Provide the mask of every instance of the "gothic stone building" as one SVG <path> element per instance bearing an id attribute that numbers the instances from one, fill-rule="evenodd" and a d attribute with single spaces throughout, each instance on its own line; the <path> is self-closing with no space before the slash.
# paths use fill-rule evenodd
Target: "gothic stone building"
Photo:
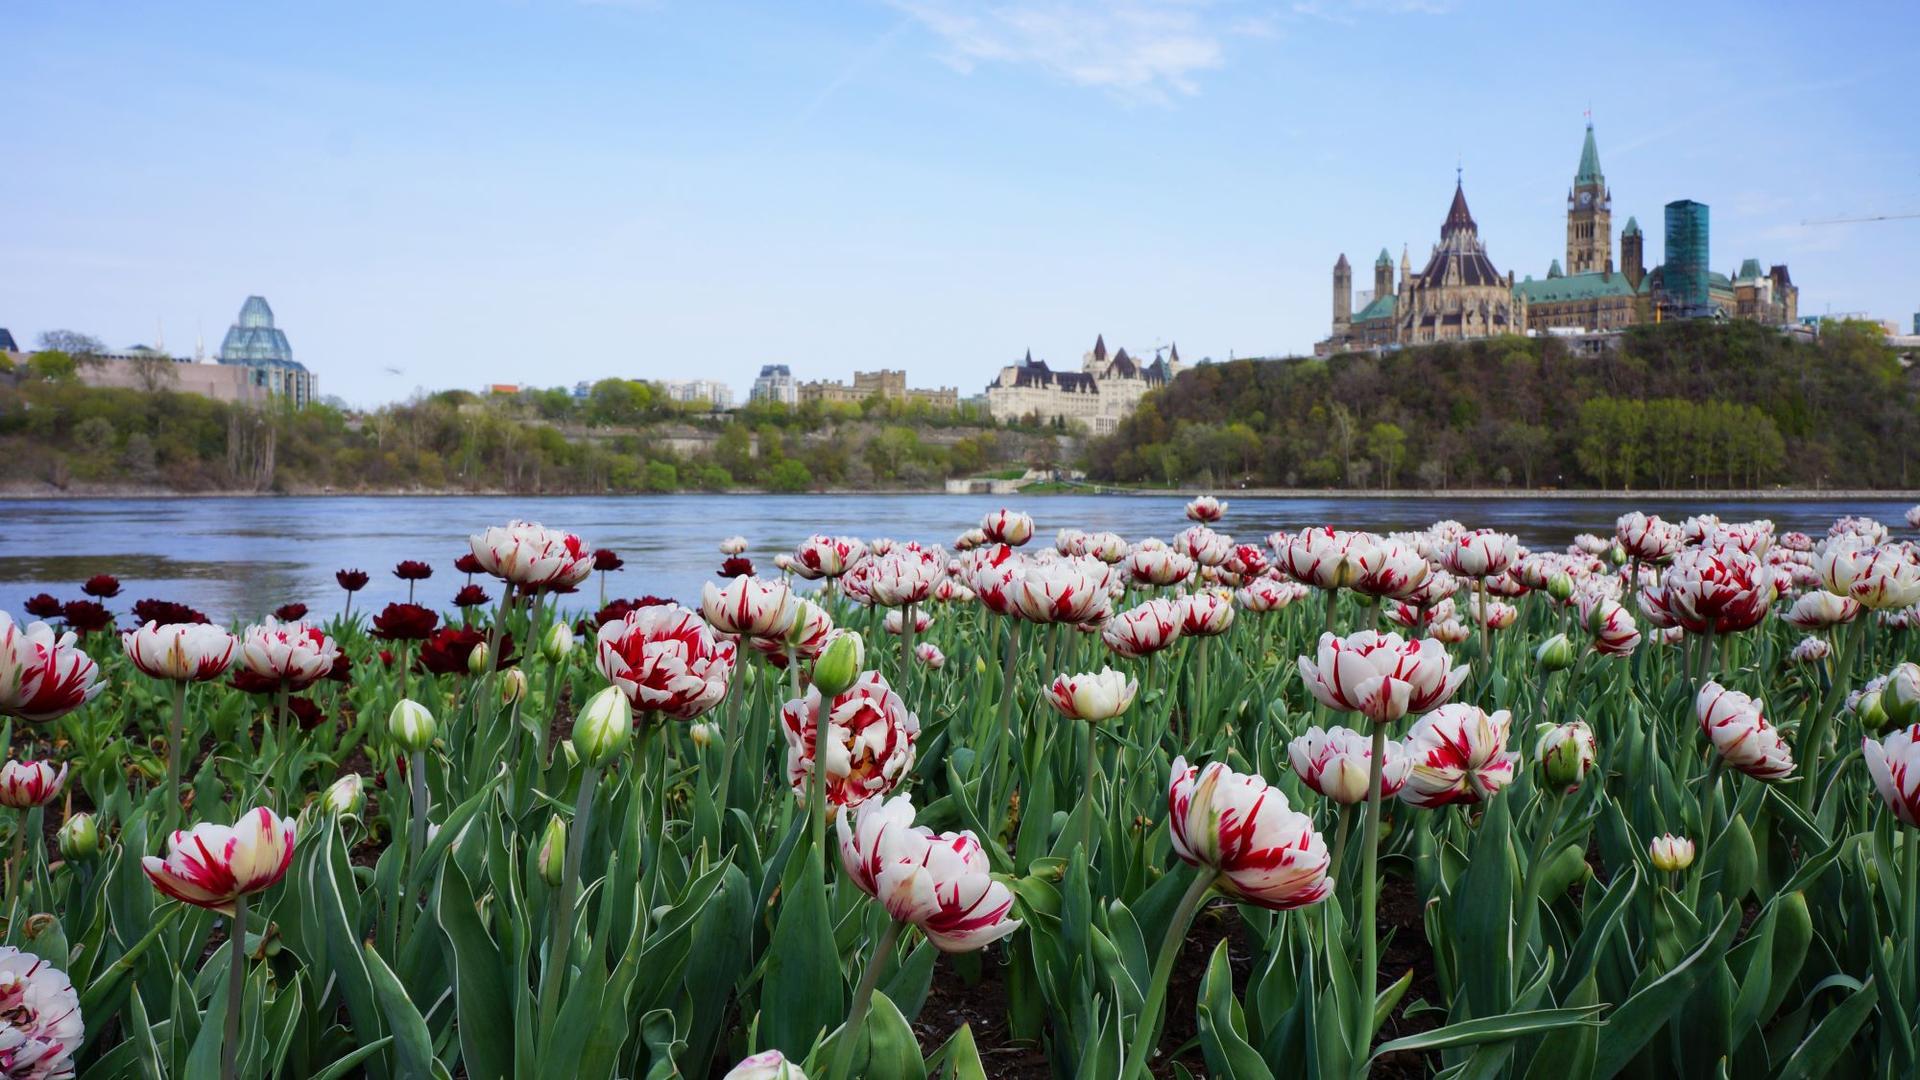
<path id="1" fill-rule="evenodd" d="M 1079 426 L 1096 435 L 1108 434 L 1133 410 L 1148 390 L 1166 385 L 1181 369 L 1176 344 L 1166 357 L 1143 362 L 1129 356 L 1124 347 L 1109 356 L 1103 335 L 1097 335 L 1093 348 L 1083 356 L 1081 371 L 1054 371 L 1043 361 L 1033 360 L 1030 349 L 1020 363 L 1005 366 L 985 391 L 990 415 L 998 421 L 1036 420 Z"/>

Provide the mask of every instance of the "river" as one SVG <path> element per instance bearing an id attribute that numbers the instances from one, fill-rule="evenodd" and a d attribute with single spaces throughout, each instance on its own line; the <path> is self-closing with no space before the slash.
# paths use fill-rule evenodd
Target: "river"
<path id="1" fill-rule="evenodd" d="M 1049 543 L 1060 526 L 1116 531 L 1129 539 L 1170 536 L 1185 526 L 1182 498 L 1168 496 L 690 495 L 610 497 L 345 497 L 88 499 L 0 502 L 0 607 L 19 618 L 25 598 L 46 591 L 63 600 L 82 598 L 78 583 L 97 572 L 117 575 L 125 590 L 107 606 L 123 614 L 136 599 L 152 597 L 188 603 L 220 621 L 248 619 L 286 602 L 306 602 L 317 616 L 337 613 L 344 598 L 332 575 L 343 566 L 365 569 L 374 580 L 353 602 L 359 610 L 406 598 L 407 587 L 390 572 L 400 559 L 426 560 L 436 571 L 420 586 L 420 601 L 444 609 L 465 579 L 451 568 L 473 531 L 520 516 L 580 533 L 592 546 L 614 548 L 627 562 L 607 582 L 607 596 L 661 595 L 696 603 L 701 583 L 716 575 L 721 538 L 743 534 L 762 572 L 772 573 L 771 557 L 815 531 L 947 543 L 989 511 L 1006 504 L 1034 515 L 1037 543 Z M 1219 529 L 1243 540 L 1260 540 L 1272 531 L 1319 524 L 1384 531 L 1417 528 L 1444 518 L 1515 533 L 1528 545 L 1562 547 L 1578 532 L 1610 532 L 1617 515 L 1639 508 L 1676 520 L 1697 512 L 1714 512 L 1731 521 L 1770 517 L 1781 530 L 1799 529 L 1819 536 L 1838 515 L 1872 515 L 1904 535 L 1906 502 L 1870 499 L 1700 501 L 1675 496 L 1608 499 L 1326 498 L 1233 498 L 1231 508 Z M 598 600 L 598 574 L 581 587 L 583 605 Z"/>

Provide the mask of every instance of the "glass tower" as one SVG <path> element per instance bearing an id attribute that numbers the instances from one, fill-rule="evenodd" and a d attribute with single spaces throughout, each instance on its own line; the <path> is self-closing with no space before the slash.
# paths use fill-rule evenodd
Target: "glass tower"
<path id="1" fill-rule="evenodd" d="M 1674 315 L 1681 317 L 1703 317 L 1711 314 L 1709 255 L 1709 208 L 1706 204 L 1690 200 L 1678 200 L 1665 205 L 1665 244 L 1662 286 Z"/>

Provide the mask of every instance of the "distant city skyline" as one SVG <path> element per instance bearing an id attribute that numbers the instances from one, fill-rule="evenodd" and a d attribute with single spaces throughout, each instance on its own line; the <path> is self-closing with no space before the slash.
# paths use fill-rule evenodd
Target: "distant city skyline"
<path id="1" fill-rule="evenodd" d="M 12 4 L 0 21 L 9 42 L 7 168 L 0 171 L 0 322 L 27 348 L 47 329 L 87 331 L 115 348 L 154 343 L 161 322 L 170 352 L 220 338 L 242 297 L 266 295 L 326 393 L 368 406 L 427 390 L 501 383 L 562 386 L 605 377 L 723 380 L 741 401 L 764 364 L 788 364 L 799 382 L 902 367 L 911 383 L 976 393 L 1023 354 L 1071 368 L 1097 333 L 1139 355 L 1178 340 L 1185 359 L 1306 353 L 1326 331 L 1326 274 L 1338 254 L 1430 247 L 1461 167 L 1482 239 L 1498 266 L 1540 279 L 1565 248 L 1565 189 L 1589 110 L 1603 141 L 1615 220 L 1657 221 L 1666 202 L 1692 198 L 1713 208 L 1712 270 L 1728 273 L 1746 256 L 1791 264 L 1803 314 L 1854 310 L 1906 324 L 1920 307 L 1920 219 L 1805 226 L 1802 221 L 1920 212 L 1920 141 L 1914 137 L 1902 53 L 1920 38 L 1920 13 L 1909 3 L 1866 3 L 1835 12 L 1748 5 L 1514 11 L 1443 0 L 1311 0 L 1280 10 L 1246 0 L 1010 0 L 987 8 L 951 0 L 891 0 L 814 9 L 760 4 L 531 0 L 524 2 L 292 9 L 215 3 L 168 9 Z"/>

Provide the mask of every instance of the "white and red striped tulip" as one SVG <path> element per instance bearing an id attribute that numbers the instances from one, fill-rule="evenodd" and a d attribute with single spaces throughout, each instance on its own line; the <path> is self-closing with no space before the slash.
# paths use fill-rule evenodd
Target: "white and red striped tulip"
<path id="1" fill-rule="evenodd" d="M 1447 569 L 1458 576 L 1470 578 L 1485 578 L 1504 574 L 1519 555 L 1516 537 L 1488 529 L 1479 529 L 1456 536 L 1442 551 L 1442 560 Z"/>
<path id="2" fill-rule="evenodd" d="M 1115 565 L 1125 560 L 1131 551 L 1130 547 L 1124 538 L 1114 532 L 1104 531 L 1096 533 L 1084 534 L 1082 542 L 1082 550 L 1074 553 L 1089 555 L 1109 565 Z"/>
<path id="3" fill-rule="evenodd" d="M 1577 788 L 1594 767 L 1598 753 L 1596 739 L 1590 726 L 1582 720 L 1550 726 L 1536 741 L 1535 758 L 1547 782 L 1568 792 Z"/>
<path id="4" fill-rule="evenodd" d="M 39 620 L 20 626 L 6 611 L 0 611 L 0 716 L 11 716 L 31 721 L 44 721 L 58 718 L 86 704 L 104 689 L 96 662 L 76 645 L 76 635 L 71 631 L 57 635 L 51 627 Z"/>
<path id="5" fill-rule="evenodd" d="M 1295 772 L 1308 787 L 1325 797 L 1343 805 L 1354 805 L 1367 800 L 1372 752 L 1370 736 L 1339 726 L 1324 730 L 1316 725 L 1291 741 L 1288 746 L 1289 758 Z M 1388 739 L 1382 765 L 1382 798 L 1393 798 L 1405 784 L 1413 764 L 1401 743 Z"/>
<path id="6" fill-rule="evenodd" d="M 1518 618 L 1518 610 L 1515 606 L 1499 601 L 1477 602 L 1470 607 L 1474 621 L 1494 631 L 1509 629 Z"/>
<path id="7" fill-rule="evenodd" d="M 237 898 L 269 889 L 284 876 L 294 852 L 296 828 L 293 819 L 277 817 L 270 809 L 263 807 L 249 811 L 232 826 L 204 822 L 170 835 L 167 857 L 146 856 L 142 868 L 157 891 L 177 900 L 231 914 Z"/>
<path id="8" fill-rule="evenodd" d="M 514 520 L 504 527 L 496 526 L 470 537 L 470 550 L 483 569 L 494 576 L 525 589 L 553 590 L 577 585 L 591 574 L 593 567 L 593 550 L 578 535 L 543 527 L 537 523 Z"/>
<path id="9" fill-rule="evenodd" d="M 1181 620 L 1181 632 L 1183 636 L 1209 637 L 1222 634 L 1232 627 L 1235 616 L 1232 595 L 1223 591 L 1205 590 L 1183 595 L 1176 600 Z"/>
<path id="10" fill-rule="evenodd" d="M 1310 593 L 1309 587 L 1290 581 L 1283 582 L 1264 577 L 1253 579 L 1235 593 L 1237 605 L 1256 614 L 1280 610 L 1307 597 Z"/>
<path id="11" fill-rule="evenodd" d="M 1802 594 L 1783 617 L 1786 622 L 1799 629 L 1808 630 L 1824 629 L 1854 619 L 1862 609 L 1860 603 L 1850 597 L 1839 596 L 1823 589 Z"/>
<path id="12" fill-rule="evenodd" d="M 1112 611 L 1107 584 L 1112 570 L 1107 565 L 1092 557 L 1069 556 L 1027 563 L 1011 586 L 1011 600 L 1019 616 L 1036 623 L 1093 623 L 1103 619 Z"/>
<path id="13" fill-rule="evenodd" d="M 1401 800 L 1422 808 L 1434 808 L 1454 803 L 1479 802 L 1494 795 L 1513 780 L 1518 754 L 1506 749 L 1512 717 L 1504 710 L 1488 713 L 1472 705 L 1457 703 L 1442 706 L 1421 717 L 1409 731 L 1405 746 L 1413 764 L 1407 783 L 1400 791 Z"/>
<path id="14" fill-rule="evenodd" d="M 1580 598 L 1582 624 L 1592 638 L 1594 651 L 1604 655 L 1615 656 L 1631 655 L 1640 643 L 1641 633 L 1632 615 L 1616 600 L 1608 596 L 1583 594 Z"/>
<path id="15" fill-rule="evenodd" d="M 1204 524 L 1210 524 L 1221 520 L 1228 508 L 1229 504 L 1210 495 L 1200 495 L 1185 505 L 1185 515 L 1189 520 Z"/>
<path id="16" fill-rule="evenodd" d="M 942 580 L 934 587 L 932 599 L 939 602 L 953 604 L 964 604 L 973 601 L 976 595 L 968 585 L 950 575 Z"/>
<path id="17" fill-rule="evenodd" d="M 1908 826 L 1920 827 L 1920 724 L 1893 731 L 1883 739 L 1863 738 L 1863 756 L 1877 792 L 1898 820 Z"/>
<path id="18" fill-rule="evenodd" d="M 905 626 L 904 609 L 897 608 L 888 610 L 884 618 L 884 628 L 887 633 L 897 636 L 901 634 Z M 913 629 L 916 635 L 927 631 L 933 625 L 933 615 L 924 607 L 915 607 Z"/>
<path id="19" fill-rule="evenodd" d="M 944 653 L 933 642 L 921 642 L 915 646 L 915 653 L 920 662 L 930 670 L 939 670 L 944 667 L 946 660 Z"/>
<path id="20" fill-rule="evenodd" d="M 23 810 L 46 805 L 56 797 L 63 786 L 67 775 L 67 766 L 63 763 L 56 769 L 52 763 L 44 761 L 10 761 L 0 767 L 0 806 Z"/>
<path id="21" fill-rule="evenodd" d="M 1685 541 L 1681 528 L 1658 517 L 1635 511 L 1622 516 L 1616 522 L 1615 536 L 1628 555 L 1644 562 L 1661 562 L 1678 553 Z"/>
<path id="22" fill-rule="evenodd" d="M 751 637 L 777 639 L 787 637 L 801 612 L 792 586 L 785 580 L 770 580 L 744 576 L 729 579 L 723 587 L 709 581 L 702 586 L 701 614 L 712 628 L 723 633 Z"/>
<path id="23" fill-rule="evenodd" d="M 1649 846 L 1650 859 L 1656 869 L 1669 873 L 1685 870 L 1695 860 L 1696 846 L 1691 839 L 1673 834 L 1664 834 L 1653 839 Z"/>
<path id="24" fill-rule="evenodd" d="M 1822 563 L 1821 570 L 1829 588 L 1841 593 L 1834 585 L 1845 583 L 1844 593 L 1865 607 L 1877 611 L 1903 608 L 1920 602 L 1920 555 L 1907 545 L 1885 545 L 1877 547 L 1848 549 L 1836 554 L 1831 563 Z"/>
<path id="25" fill-rule="evenodd" d="M 1366 554 L 1380 541 L 1370 533 L 1341 531 L 1326 527 L 1314 527 L 1286 535 L 1284 545 L 1275 544 L 1278 567 L 1289 576 L 1306 585 L 1325 590 L 1349 587 L 1363 573 Z"/>
<path id="26" fill-rule="evenodd" d="M 304 622 L 282 623 L 270 616 L 244 630 L 240 642 L 240 663 L 255 675 L 279 681 L 288 691 L 299 692 L 330 674 L 341 653 L 337 643 L 323 631 Z"/>
<path id="27" fill-rule="evenodd" d="M 1136 584 L 1160 587 L 1175 585 L 1186 580 L 1194 571 L 1195 563 L 1192 558 L 1157 541 L 1137 544 L 1125 561 L 1126 571 Z"/>
<path id="28" fill-rule="evenodd" d="M 1432 709 L 1449 699 L 1464 681 L 1469 670 L 1466 666 L 1449 668 L 1449 658 L 1442 644 L 1433 638 L 1408 641 L 1393 633 L 1381 634 L 1368 630 L 1341 637 L 1328 633 L 1321 635 L 1316 662 L 1302 655 L 1297 661 L 1304 683 L 1317 700 L 1336 710 L 1361 713 L 1378 724 Z"/>
<path id="29" fill-rule="evenodd" d="M 778 1050 L 769 1050 L 741 1060 L 721 1080 L 810 1080 L 799 1064 L 790 1061 Z"/>
<path id="30" fill-rule="evenodd" d="M 835 627 L 830 614 L 814 602 L 803 597 L 796 600 L 796 613 L 791 627 L 786 637 L 786 643 L 799 657 L 810 660 L 817 659 L 833 635 Z"/>
<path id="31" fill-rule="evenodd" d="M 1430 624 L 1427 637 L 1447 645 L 1456 645 L 1467 641 L 1471 633 L 1466 624 L 1457 618 L 1450 618 Z"/>
<path id="32" fill-rule="evenodd" d="M 799 544 L 792 556 L 792 571 L 802 577 L 808 579 L 839 578 L 864 560 L 868 553 L 867 545 L 855 538 L 816 534 Z"/>
<path id="33" fill-rule="evenodd" d="M 1231 537 L 1215 531 L 1204 525 L 1194 525 L 1174 536 L 1172 547 L 1203 567 L 1217 567 L 1223 564 L 1233 552 L 1235 546 Z"/>
<path id="34" fill-rule="evenodd" d="M 730 556 L 742 554 L 747 550 L 749 543 L 745 537 L 740 535 L 734 535 L 723 539 L 719 545 L 719 549 L 722 554 Z"/>
<path id="35" fill-rule="evenodd" d="M 239 645 L 239 641 L 223 628 L 210 624 L 173 624 L 162 626 L 150 621 L 143 626 L 122 635 L 123 650 L 136 668 L 153 678 L 179 682 L 204 681 L 218 678 L 226 672 Z"/>
<path id="36" fill-rule="evenodd" d="M 709 626 L 695 612 L 677 605 L 648 605 L 601 626 L 596 637 L 595 661 L 601 675 L 624 695 L 635 712 L 663 713 L 681 719 L 694 719 L 725 697 L 737 658 L 734 644 L 718 640 Z"/>
<path id="37" fill-rule="evenodd" d="M 1318 903 L 1332 894 L 1334 884 L 1328 876 L 1330 852 L 1307 814 L 1291 810 L 1284 794 L 1257 775 L 1237 773 L 1220 761 L 1193 767 L 1182 756 L 1173 762 L 1168 789 L 1169 831 L 1175 853 L 1188 864 L 1217 871 L 1220 888 L 1243 902 L 1279 912 Z"/>
<path id="38" fill-rule="evenodd" d="M 87 1035 L 80 999 L 68 974 L 37 955 L 11 946 L 0 946 L 0 1002 L 4 1010 L 4 1020 L 0 1020 L 0 1075 L 12 1080 L 69 1080 L 76 1075 L 75 1059 Z"/>
<path id="39" fill-rule="evenodd" d="M 1034 535 L 1034 524 L 1031 516 L 1025 513 L 1003 508 L 989 513 L 984 516 L 979 526 L 987 542 L 1005 544 L 1016 547 L 1026 544 Z"/>
<path id="40" fill-rule="evenodd" d="M 1749 629 L 1764 619 L 1777 593 L 1774 573 L 1753 555 L 1734 549 L 1711 550 L 1694 547 L 1675 557 L 1660 588 L 1643 591 L 1643 608 L 1658 626 L 1662 623 L 1655 610 L 1691 633 L 1730 633 Z"/>
<path id="41" fill-rule="evenodd" d="M 883 796 L 904 780 L 914 761 L 920 725 L 917 717 L 877 671 L 861 673 L 849 689 L 825 703 L 819 690 L 811 686 L 804 698 L 787 701 L 779 716 L 788 746 L 788 778 L 795 792 L 805 796 L 815 764 L 817 735 L 824 707 L 827 800 L 831 807 L 851 807 L 877 796 Z"/>
<path id="42" fill-rule="evenodd" d="M 1360 553 L 1357 559 L 1359 571 L 1350 585 L 1354 591 L 1381 598 L 1400 599 L 1416 593 L 1432 571 L 1430 565 L 1417 551 L 1392 541 L 1383 541 Z"/>
<path id="43" fill-rule="evenodd" d="M 1055 677 L 1048 691 L 1048 701 L 1059 714 L 1066 718 L 1096 722 L 1107 720 L 1121 715 L 1129 709 L 1139 689 L 1138 681 L 1110 668 L 1104 668 L 1098 673 L 1062 674 Z"/>
<path id="44" fill-rule="evenodd" d="M 1789 653 L 1789 661 L 1796 664 L 1811 664 L 1826 660 L 1831 654 L 1831 645 L 1825 639 L 1814 636 L 1807 636 L 1795 645 Z"/>
<path id="45" fill-rule="evenodd" d="M 874 799 L 838 816 L 836 828 L 843 867 L 856 887 L 878 900 L 895 921 L 916 925 L 939 950 L 950 953 L 974 952 L 1013 933 L 1022 924 L 1011 916 L 1014 897 L 1006 885 L 993 878 L 986 852 L 972 832 L 938 834 L 913 824 L 914 810 L 907 795 L 884 800 Z"/>
<path id="46" fill-rule="evenodd" d="M 1175 601 L 1163 598 L 1155 598 L 1113 615 L 1102 629 L 1102 639 L 1115 654 L 1129 658 L 1146 657 L 1165 648 L 1180 637 L 1182 607 Z"/>
<path id="47" fill-rule="evenodd" d="M 1777 780 L 1789 775 L 1794 767 L 1791 753 L 1775 728 L 1766 720 L 1762 702 L 1740 692 L 1728 690 L 1716 681 L 1708 681 L 1696 697 L 1696 711 L 1702 727 L 1722 759 L 1728 766 L 1761 780 Z"/>
<path id="48" fill-rule="evenodd" d="M 902 607 L 923 602 L 929 599 L 934 588 L 944 576 L 945 560 L 932 551 L 905 545 L 872 559 L 866 589 L 873 602 L 883 607 Z"/>

